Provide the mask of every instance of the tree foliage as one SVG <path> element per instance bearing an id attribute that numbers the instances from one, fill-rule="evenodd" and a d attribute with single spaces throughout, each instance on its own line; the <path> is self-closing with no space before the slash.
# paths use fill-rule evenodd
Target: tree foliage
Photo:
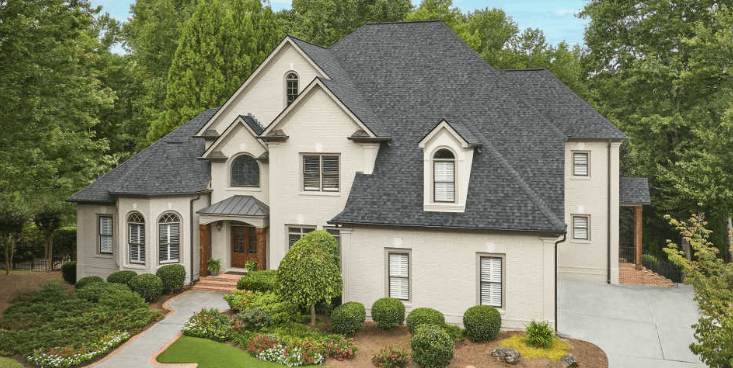
<path id="1" fill-rule="evenodd" d="M 50 272 L 53 268 L 53 234 L 61 225 L 61 212 L 59 209 L 51 207 L 47 207 L 35 213 L 33 219 L 36 226 L 40 231 L 43 236 L 44 249 L 47 262 L 47 271 Z"/>
<path id="2" fill-rule="evenodd" d="M 303 307 L 310 307 L 311 313 L 311 325 L 315 326 L 315 304 L 322 301 L 330 303 L 331 299 L 341 295 L 343 287 L 343 283 L 336 257 L 334 255 L 332 244 L 336 242 L 332 236 L 324 231 L 315 231 L 308 234 L 296 242 L 285 256 L 278 267 L 277 292 L 294 304 Z"/>
<path id="3" fill-rule="evenodd" d="M 6 274 L 9 274 L 13 263 L 13 258 L 15 254 L 16 244 L 21 236 L 23 228 L 29 217 L 28 209 L 19 201 L 12 202 L 5 200 L 0 201 L 0 245 L 2 245 L 4 256 Z"/>
<path id="4" fill-rule="evenodd" d="M 676 244 L 668 240 L 668 246 L 665 250 L 669 255 L 670 260 L 682 268 L 685 275 L 685 283 L 692 284 L 695 290 L 695 300 L 698 305 L 700 316 L 697 323 L 692 326 L 695 330 L 695 338 L 697 342 L 690 345 L 691 351 L 700 356 L 701 360 L 712 368 L 733 367 L 733 263 L 726 263 L 719 257 L 720 252 L 709 240 L 710 231 L 705 228 L 706 222 L 694 214 L 687 222 L 681 222 L 668 216 L 664 216 L 669 222 L 681 235 L 683 239 L 688 241 L 694 252 L 694 260 L 689 260 Z M 733 247 L 730 243 L 728 247 Z"/>

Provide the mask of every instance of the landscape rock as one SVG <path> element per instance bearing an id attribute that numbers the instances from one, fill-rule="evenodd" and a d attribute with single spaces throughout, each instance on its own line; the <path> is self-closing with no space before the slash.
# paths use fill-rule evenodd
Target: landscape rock
<path id="1" fill-rule="evenodd" d="M 561 363 L 560 367 L 565 368 L 575 368 L 579 367 L 579 366 L 576 360 L 572 354 L 567 354 L 561 358 L 559 362 Z"/>
<path id="2" fill-rule="evenodd" d="M 492 350 L 491 355 L 497 357 L 502 361 L 504 361 L 510 364 L 514 365 L 519 364 L 521 355 L 515 348 L 501 347 L 503 348 L 497 348 Z"/>

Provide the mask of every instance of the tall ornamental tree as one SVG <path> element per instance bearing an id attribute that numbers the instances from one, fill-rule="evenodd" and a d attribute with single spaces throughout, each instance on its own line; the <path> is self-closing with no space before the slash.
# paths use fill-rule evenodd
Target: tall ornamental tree
<path id="1" fill-rule="evenodd" d="M 61 211 L 52 207 L 47 207 L 35 213 L 33 220 L 43 237 L 45 257 L 47 261 L 47 273 L 53 270 L 53 234 L 61 226 Z"/>
<path id="2" fill-rule="evenodd" d="M 337 253 L 338 246 L 334 237 L 324 231 L 315 231 L 308 234 L 296 242 L 280 263 L 278 270 L 277 283 L 278 293 L 298 306 L 310 307 L 311 315 L 311 326 L 315 326 L 316 319 L 315 308 L 316 303 L 323 301 L 330 303 L 331 299 L 341 295 L 343 288 L 343 282 L 340 272 Z"/>

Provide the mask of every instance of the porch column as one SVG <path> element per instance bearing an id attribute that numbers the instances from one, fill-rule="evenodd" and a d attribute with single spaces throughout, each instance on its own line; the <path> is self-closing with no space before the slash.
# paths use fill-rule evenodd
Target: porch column
<path id="1" fill-rule="evenodd" d="M 635 256 L 635 270 L 642 270 L 642 206 L 640 205 L 634 207 L 634 234 Z"/>
<path id="2" fill-rule="evenodd" d="M 200 276 L 208 276 L 208 260 L 211 256 L 211 242 L 210 223 L 205 225 L 199 225 L 200 231 Z"/>
<path id="3" fill-rule="evenodd" d="M 267 228 L 256 228 L 257 246 L 257 270 L 266 270 L 266 261 L 267 239 Z"/>

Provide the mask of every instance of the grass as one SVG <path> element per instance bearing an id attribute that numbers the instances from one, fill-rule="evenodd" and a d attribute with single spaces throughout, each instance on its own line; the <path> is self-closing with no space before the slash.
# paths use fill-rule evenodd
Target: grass
<path id="1" fill-rule="evenodd" d="M 527 359 L 532 359 L 544 357 L 550 359 L 555 363 L 564 356 L 569 348 L 570 345 L 556 337 L 553 338 L 553 345 L 549 348 L 538 348 L 530 346 L 524 336 L 517 334 L 508 339 L 503 341 L 498 344 L 500 346 L 511 347 L 517 350 L 521 355 Z"/>
<path id="2" fill-rule="evenodd" d="M 11 358 L 0 357 L 0 368 L 24 368 L 24 365 L 23 365 L 17 361 Z"/>
<path id="3" fill-rule="evenodd" d="M 167 349 L 157 357 L 157 361 L 163 363 L 198 363 L 198 368 L 211 368 L 226 367 L 235 368 L 239 367 L 266 368 L 285 367 L 275 363 L 261 361 L 242 350 L 223 343 L 216 342 L 211 340 L 186 336 L 182 336 Z"/>

